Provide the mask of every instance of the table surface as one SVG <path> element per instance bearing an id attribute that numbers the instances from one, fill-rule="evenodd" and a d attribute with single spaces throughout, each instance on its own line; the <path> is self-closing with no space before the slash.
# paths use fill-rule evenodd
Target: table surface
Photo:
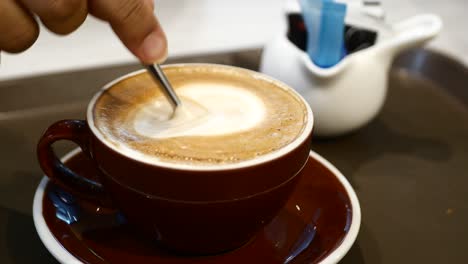
<path id="1" fill-rule="evenodd" d="M 398 58 L 390 75 L 388 99 L 378 118 L 356 133 L 332 139 L 313 139 L 313 149 L 335 164 L 346 176 L 356 191 L 362 207 L 362 224 L 358 240 L 341 263 L 468 263 L 468 135 L 468 69 L 444 56 L 424 50 L 417 50 Z M 68 118 L 83 118 L 88 100 L 101 85 L 114 78 L 139 67 L 135 64 L 96 70 L 89 70 L 24 79 L 20 81 L 0 85 L 0 176 L 0 263 L 56 263 L 36 235 L 31 214 L 32 198 L 42 175 L 35 157 L 35 146 L 39 137 L 48 125 L 57 120 Z M 244 52 L 179 59 L 171 62 L 212 62 L 235 65 L 253 69 L 257 68 L 260 55 L 258 50 Z M 76 146 L 61 143 L 56 146 L 57 153 L 62 154 Z M 31 95 L 24 99 L 24 94 Z"/>

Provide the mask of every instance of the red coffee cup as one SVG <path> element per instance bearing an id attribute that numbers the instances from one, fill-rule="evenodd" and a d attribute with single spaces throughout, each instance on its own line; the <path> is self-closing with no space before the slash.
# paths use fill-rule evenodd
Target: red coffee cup
<path id="1" fill-rule="evenodd" d="M 237 248 L 250 240 L 256 232 L 269 222 L 285 204 L 293 190 L 309 155 L 313 121 L 312 111 L 304 99 L 291 88 L 265 75 L 239 68 L 217 65 L 208 65 L 214 68 L 230 68 L 250 75 L 269 83 L 274 83 L 278 88 L 285 89 L 301 101 L 307 114 L 304 128 L 296 139 L 279 150 L 248 161 L 219 167 L 167 166 L 138 159 L 118 150 L 100 134 L 93 121 L 93 109 L 94 105 L 103 92 L 123 80 L 145 73 L 140 71 L 129 74 L 105 86 L 89 103 L 86 120 L 62 120 L 50 126 L 38 142 L 37 153 L 41 167 L 47 176 L 56 184 L 73 194 L 119 210 L 126 218 L 129 224 L 141 233 L 171 250 L 186 254 L 213 254 Z M 100 173 L 97 181 L 85 178 L 73 172 L 60 161 L 53 152 L 52 144 L 59 140 L 69 140 L 75 142 L 89 158 L 93 160 Z M 195 67 L 191 63 L 165 67 Z"/>

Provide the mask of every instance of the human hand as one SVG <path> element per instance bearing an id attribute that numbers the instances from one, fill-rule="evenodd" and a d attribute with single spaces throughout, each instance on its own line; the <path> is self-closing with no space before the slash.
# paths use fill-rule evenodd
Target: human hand
<path id="1" fill-rule="evenodd" d="M 154 8 L 154 0 L 0 0 L 0 50 L 13 53 L 17 53 L 28 49 L 35 41 L 39 34 L 39 28 L 35 17 L 39 18 L 48 29 L 60 35 L 66 35 L 76 30 L 84 21 L 89 14 L 108 22 L 116 34 L 130 51 L 144 63 L 162 62 L 167 57 L 167 41 L 163 31 L 153 12 Z"/>

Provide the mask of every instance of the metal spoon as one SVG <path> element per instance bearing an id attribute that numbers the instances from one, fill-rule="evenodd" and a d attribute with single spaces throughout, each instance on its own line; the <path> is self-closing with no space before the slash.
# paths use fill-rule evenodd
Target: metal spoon
<path id="1" fill-rule="evenodd" d="M 170 83 L 162 70 L 159 65 L 160 64 L 152 64 L 148 65 L 145 65 L 146 68 L 155 81 L 161 84 L 163 92 L 172 107 L 173 112 L 175 112 L 176 108 L 181 105 L 181 102 Z"/>

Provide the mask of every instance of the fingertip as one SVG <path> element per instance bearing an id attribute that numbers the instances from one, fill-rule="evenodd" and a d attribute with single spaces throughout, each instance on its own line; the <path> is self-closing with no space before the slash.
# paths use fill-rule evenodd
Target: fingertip
<path id="1" fill-rule="evenodd" d="M 75 31 L 76 30 L 83 24 L 87 17 L 87 13 L 83 12 L 82 13 L 78 13 L 74 16 L 70 17 L 68 20 L 64 21 L 58 21 L 41 19 L 42 23 L 51 31 L 59 35 L 67 35 Z"/>
<path id="2" fill-rule="evenodd" d="M 164 33 L 152 9 L 154 3 L 150 0 L 122 0 L 118 1 L 112 0 L 96 0 L 94 1 L 88 1 L 90 12 L 94 15 L 109 22 L 114 31 L 127 48 L 143 63 L 147 64 L 164 61 L 167 56 L 167 41 Z"/>
<path id="3" fill-rule="evenodd" d="M 165 61 L 167 57 L 167 41 L 165 36 L 163 32 L 159 29 L 154 30 L 149 34 L 145 38 L 141 45 L 137 50 L 136 55 L 142 62 L 146 64 L 157 63 L 161 63 Z"/>
<path id="4" fill-rule="evenodd" d="M 36 22 L 29 25 L 31 26 L 19 27 L 17 28 L 21 30 L 16 31 L 10 36 L 9 41 L 0 45 L 0 49 L 9 53 L 19 53 L 24 51 L 30 48 L 36 41 L 39 35 L 39 27 Z"/>

